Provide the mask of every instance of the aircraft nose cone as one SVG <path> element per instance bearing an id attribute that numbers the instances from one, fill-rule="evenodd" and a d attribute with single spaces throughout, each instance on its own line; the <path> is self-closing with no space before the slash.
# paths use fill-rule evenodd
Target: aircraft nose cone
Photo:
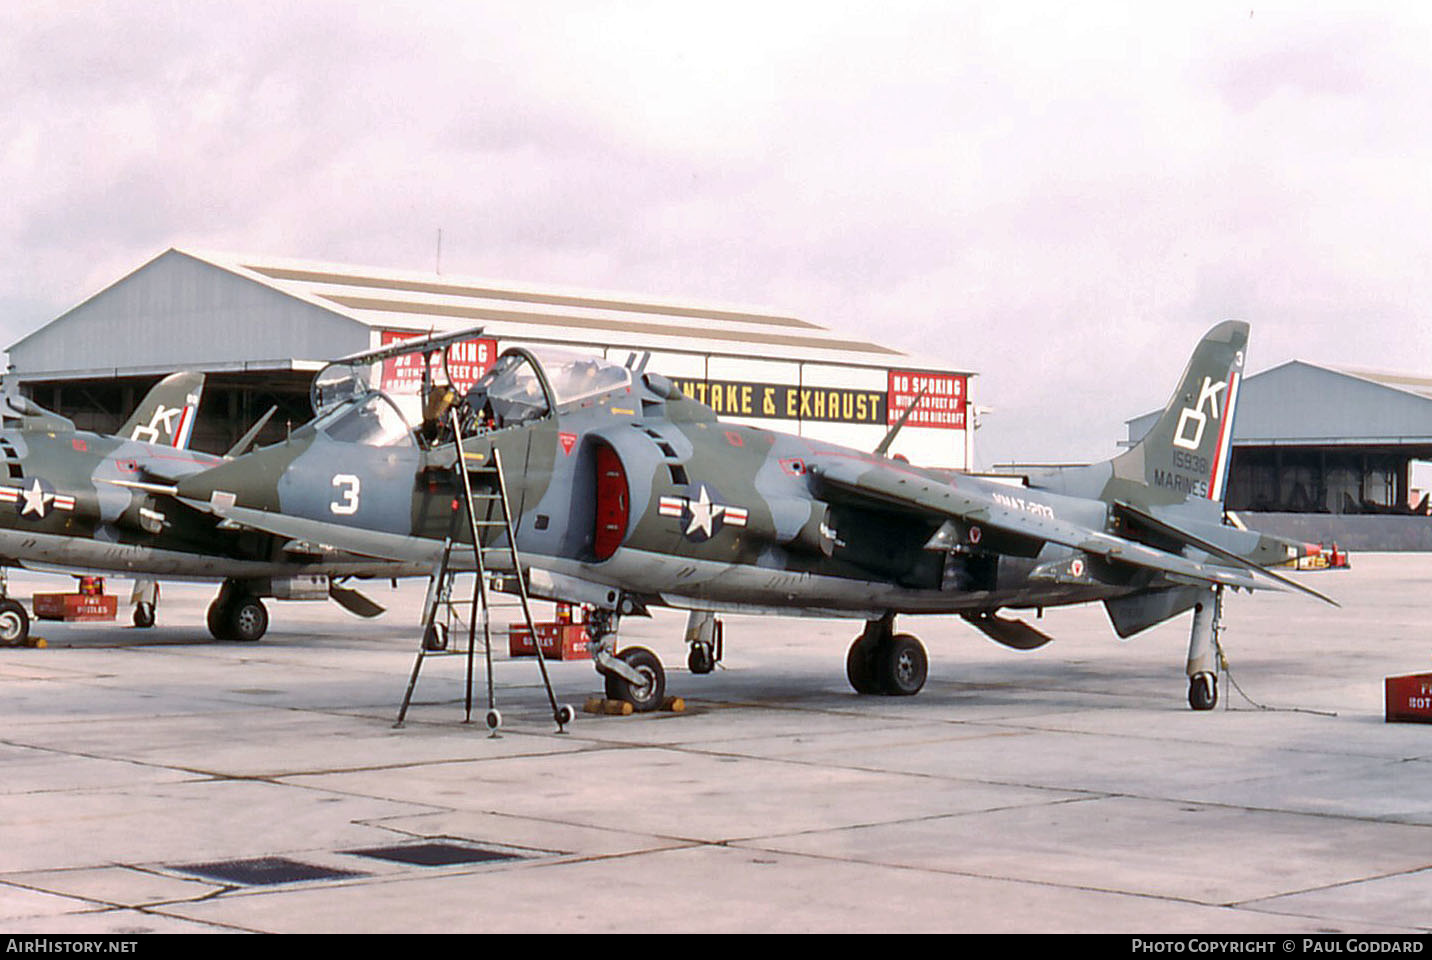
<path id="1" fill-rule="evenodd" d="M 254 469 L 258 464 L 236 461 L 231 461 L 182 479 L 179 483 L 177 493 L 181 498 L 210 504 L 222 512 L 223 508 L 238 503 L 245 506 L 268 508 L 265 498 L 260 495 L 261 486 L 253 481 L 263 473 Z"/>

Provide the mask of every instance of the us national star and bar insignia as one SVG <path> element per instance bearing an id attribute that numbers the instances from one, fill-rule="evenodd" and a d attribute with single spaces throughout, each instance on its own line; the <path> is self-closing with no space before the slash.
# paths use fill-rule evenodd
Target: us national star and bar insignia
<path id="1" fill-rule="evenodd" d="M 745 527 L 749 515 L 746 508 L 723 504 L 713 501 L 705 485 L 700 485 L 697 497 L 661 497 L 659 503 L 659 515 L 680 518 L 687 522 L 684 533 L 690 539 L 705 540 L 713 536 L 724 526 Z"/>
<path id="2" fill-rule="evenodd" d="M 53 486 L 39 477 L 32 479 L 26 487 L 19 488 L 7 486 L 0 486 L 0 503 L 11 503 L 15 505 L 18 513 L 21 517 L 31 519 L 42 519 L 53 509 L 68 511 L 74 511 L 75 500 L 72 496 L 57 494 Z"/>

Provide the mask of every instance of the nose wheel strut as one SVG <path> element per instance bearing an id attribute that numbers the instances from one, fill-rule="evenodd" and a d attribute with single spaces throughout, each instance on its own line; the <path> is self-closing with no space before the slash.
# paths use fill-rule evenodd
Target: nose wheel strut
<path id="1" fill-rule="evenodd" d="M 589 648 L 592 652 L 595 669 L 603 676 L 605 696 L 611 700 L 620 700 L 631 704 L 635 712 L 649 712 L 660 709 L 665 701 L 666 674 L 658 656 L 647 648 L 635 646 L 616 652 L 616 638 L 619 615 L 616 610 L 593 609 L 588 619 Z"/>

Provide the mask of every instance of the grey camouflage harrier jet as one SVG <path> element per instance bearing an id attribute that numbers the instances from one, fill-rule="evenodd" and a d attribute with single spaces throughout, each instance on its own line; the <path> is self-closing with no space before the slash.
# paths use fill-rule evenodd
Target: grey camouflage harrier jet
<path id="1" fill-rule="evenodd" d="M 1224 321 L 1202 338 L 1159 421 L 1141 442 L 1106 463 L 1035 473 L 1018 485 L 903 462 L 806 438 L 726 423 L 660 375 L 598 359 L 512 347 L 466 392 L 430 390 L 423 423 L 413 428 L 362 368 L 377 352 L 328 368 L 314 384 L 319 417 L 283 442 L 182 478 L 161 493 L 236 526 L 389 560 L 437 567 L 450 543 L 450 564 L 474 569 L 473 530 L 488 548 L 508 537 L 488 498 L 468 516 L 459 464 L 503 464 L 501 478 L 511 510 L 521 577 L 530 595 L 589 606 L 593 656 L 609 693 L 648 711 L 663 702 L 665 671 L 651 650 L 615 647 L 618 619 L 660 605 L 690 610 L 687 633 L 692 671 L 709 672 L 720 653 L 716 617 L 723 612 L 799 614 L 864 620 L 845 660 L 849 682 L 861 694 L 912 695 L 924 685 L 928 662 L 923 644 L 894 626 L 899 614 L 953 613 L 1001 644 L 1027 650 L 1051 638 L 1002 612 L 1101 601 L 1121 638 L 1193 609 L 1187 665 L 1190 706 L 1207 710 L 1217 702 L 1214 639 L 1224 589 L 1291 588 L 1326 597 L 1267 568 L 1298 556 L 1301 545 L 1226 525 L 1222 504 L 1248 325 Z M 495 490 L 491 469 L 470 475 L 479 492 Z"/>
<path id="2" fill-rule="evenodd" d="M 76 430 L 74 422 L 44 409 L 18 393 L 8 377 L 0 392 L 0 454 L 5 462 L 0 482 L 0 565 L 114 570 L 104 559 L 120 552 L 126 528 L 138 532 L 157 527 L 159 514 L 100 480 L 134 473 L 147 466 L 203 468 L 202 457 L 186 450 L 206 378 L 201 373 L 174 373 L 155 384 L 115 436 Z M 0 599 L 0 644 L 24 643 L 28 635 L 29 618 L 21 602 L 7 596 Z M 158 584 L 142 580 L 136 583 L 134 625 L 153 625 Z"/>
<path id="3" fill-rule="evenodd" d="M 224 463 L 226 458 L 187 450 L 205 380 L 201 373 L 181 372 L 166 377 L 153 387 L 116 435 L 77 430 L 74 423 L 18 394 L 8 382 L 0 401 L 0 568 L 18 566 L 48 570 L 110 573 L 136 578 L 134 625 L 153 626 L 158 598 L 158 579 L 215 580 L 224 582 L 208 616 L 208 628 L 217 639 L 256 640 L 266 631 L 268 616 L 260 598 L 333 599 L 359 615 L 375 616 L 382 608 L 353 590 L 334 583 L 333 577 L 411 575 L 422 568 L 325 551 L 246 530 L 228 529 L 209 512 L 192 510 L 145 489 Z M 30 618 L 19 600 L 0 595 L 0 646 L 26 642 Z M 245 448 L 262 422 L 234 447 Z"/>

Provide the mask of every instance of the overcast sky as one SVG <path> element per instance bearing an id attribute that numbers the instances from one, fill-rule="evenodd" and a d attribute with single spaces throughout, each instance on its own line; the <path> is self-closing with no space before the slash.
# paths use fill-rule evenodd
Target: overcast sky
<path id="1" fill-rule="evenodd" d="M 1251 321 L 1250 371 L 1292 360 L 1432 373 L 1432 8 L 1425 4 L 1153 4 L 602 2 L 75 2 L 0 0 L 0 333 L 6 346 L 170 246 L 190 246 L 431 271 L 441 228 L 443 273 L 768 307 L 977 372 L 976 400 L 993 408 L 978 435 L 978 466 L 1004 460 L 1088 460 L 1113 454 L 1125 420 L 1164 404 L 1197 337 L 1221 318 Z"/>

